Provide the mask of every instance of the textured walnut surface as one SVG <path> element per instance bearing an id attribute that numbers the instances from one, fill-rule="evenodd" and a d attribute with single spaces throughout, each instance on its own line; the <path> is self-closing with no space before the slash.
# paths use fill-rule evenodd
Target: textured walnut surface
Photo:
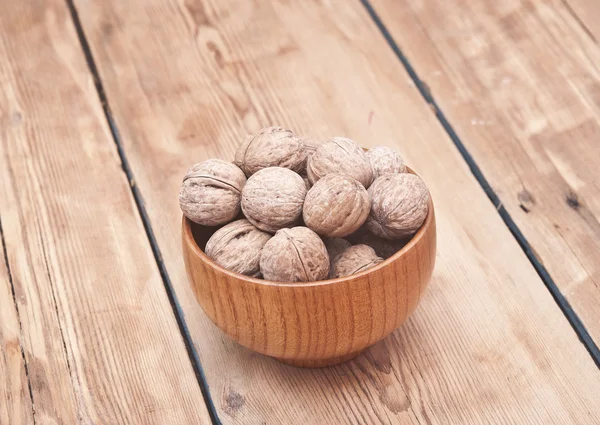
<path id="1" fill-rule="evenodd" d="M 353 245 L 349 241 L 343 238 L 336 237 L 334 238 L 324 238 L 323 241 L 326 247 L 329 256 L 330 262 L 330 272 L 329 277 L 333 277 L 333 262 L 338 255 L 339 255 Z"/>
<path id="2" fill-rule="evenodd" d="M 307 137 L 303 137 L 302 136 L 301 141 L 307 154 L 307 158 L 309 158 L 314 154 L 316 150 L 323 142 Z"/>
<path id="3" fill-rule="evenodd" d="M 307 174 L 310 180 L 313 184 L 326 175 L 336 173 L 347 175 L 359 181 L 365 188 L 369 187 L 373 180 L 373 175 L 371 166 L 364 151 L 352 140 L 347 138 L 335 137 L 329 141 L 319 145 L 315 152 L 308 161 L 307 168 Z"/>
<path id="4" fill-rule="evenodd" d="M 358 273 L 374 266 L 382 262 L 384 260 L 376 254 L 373 248 L 360 244 L 349 247 L 336 257 L 333 261 L 333 277 L 340 277 L 347 276 Z"/>
<path id="5" fill-rule="evenodd" d="M 307 176 L 302 176 L 302 178 L 305 184 L 307 191 L 312 187 L 312 185 L 309 180 Z"/>
<path id="6" fill-rule="evenodd" d="M 343 238 L 337 237 L 332 238 L 324 238 L 323 241 L 326 247 L 330 260 L 333 260 L 334 258 L 352 245 L 349 241 Z"/>
<path id="7" fill-rule="evenodd" d="M 307 151 L 299 138 L 294 135 L 291 131 L 280 127 L 268 127 L 260 130 L 256 133 L 247 137 L 239 147 L 236 152 L 234 161 L 244 172 L 248 177 L 262 169 L 270 167 L 279 167 L 288 168 L 297 172 L 302 172 L 306 166 Z"/>
<path id="8" fill-rule="evenodd" d="M 371 197 L 371 211 L 366 223 L 367 229 L 377 236 L 390 240 L 407 238 L 416 232 L 424 222 L 428 212 L 428 204 L 430 197 L 428 190 L 421 178 L 413 174 L 403 173 L 405 174 L 387 174 L 376 179 L 368 190 Z"/>
<path id="9" fill-rule="evenodd" d="M 308 192 L 304 203 L 303 218 L 306 226 L 323 236 L 332 237 L 341 237 L 349 235 L 358 229 L 368 217 L 370 208 L 370 199 L 367 191 L 362 184 L 353 178 L 342 174 L 328 174 L 316 182 Z"/>
<path id="10" fill-rule="evenodd" d="M 296 173 L 286 168 L 276 167 L 271 167 L 260 170 L 250 177 L 243 188 L 241 204 L 242 210 L 247 219 L 255 226 L 261 230 L 273 233 L 280 229 L 292 226 L 298 222 L 302 213 L 302 209 L 307 190 L 304 180 Z"/>
<path id="11" fill-rule="evenodd" d="M 179 203 L 184 215 L 194 222 L 208 226 L 212 226 L 226 223 L 232 220 L 239 214 L 240 206 L 241 192 L 246 181 L 245 175 L 238 167 L 231 163 L 217 159 L 210 159 L 194 165 L 187 172 L 182 183 L 179 195 Z"/>
<path id="12" fill-rule="evenodd" d="M 366 156 L 370 163 L 373 171 L 373 178 L 375 179 L 386 174 L 405 173 L 407 169 L 403 159 L 396 151 L 388 147 L 383 146 L 379 146 L 370 149 L 366 152 Z"/>
<path id="13" fill-rule="evenodd" d="M 316 233 L 305 227 L 296 227 L 280 230 L 266 243 L 261 256 L 260 265 L 263 276 L 267 280 L 283 282 L 308 282 L 327 279 L 330 267 L 329 258 L 325 245 Z"/>
<path id="14" fill-rule="evenodd" d="M 241 219 L 228 224 L 215 232 L 207 242 L 205 250 L 206 254 L 216 262 L 229 270 L 246 275 L 256 277 L 260 277 L 260 271 L 259 262 L 263 247 L 272 236 L 255 228 L 247 219 Z"/>

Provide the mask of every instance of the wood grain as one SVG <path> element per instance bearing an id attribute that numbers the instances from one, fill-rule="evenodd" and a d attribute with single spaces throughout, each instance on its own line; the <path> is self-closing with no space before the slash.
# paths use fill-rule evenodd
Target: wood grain
<path id="1" fill-rule="evenodd" d="M 574 18 L 581 26 L 583 31 L 587 33 L 590 38 L 597 44 L 600 42 L 600 8 L 595 0 L 562 0 L 564 5 Z"/>
<path id="2" fill-rule="evenodd" d="M 122 169 L 65 3 L 61 1 L 3 2 L 0 15 L 0 180 L 0 210 L 9 268 L 14 286 L 14 303 L 5 269 L 0 267 L 1 337 L 0 368 L 9 368 L 0 380 L 7 386 L 0 400 L 0 423 L 79 424 L 194 424 L 210 422 L 197 381 Z M 27 379 L 31 388 L 32 401 L 27 390 Z"/>
<path id="3" fill-rule="evenodd" d="M 196 224 L 187 219 L 182 220 L 182 247 L 186 267 L 196 298 L 209 318 L 222 330 L 240 344 L 260 353 L 274 357 L 287 364 L 306 367 L 319 367 L 335 365 L 351 359 L 388 335 L 406 321 L 416 308 L 429 282 L 435 265 L 436 249 L 436 229 L 433 203 L 429 202 L 428 214 L 423 225 L 401 251 L 386 261 L 364 272 L 323 282 L 303 283 L 277 283 L 233 273 L 213 261 L 203 251 L 215 228 Z"/>
<path id="4" fill-rule="evenodd" d="M 600 50 L 583 31 L 561 1 L 533 2 L 529 0 L 492 4 L 483 0 L 455 1 L 402 2 L 375 0 L 374 5 L 424 80 L 506 208 L 534 249 L 537 255 L 596 341 L 600 345 L 600 174 L 597 169 L 600 152 Z"/>
<path id="5" fill-rule="evenodd" d="M 224 423 L 318 423 L 387 424 L 588 423 L 600 420 L 600 408 L 595 401 L 600 391 L 600 374 L 546 289 L 428 107 L 359 2 L 328 1 L 288 2 L 141 0 L 125 2 L 76 2 L 138 185 L 144 197 L 169 272 L 183 309 L 204 368 L 220 420 Z M 317 139 L 339 136 L 350 136 L 364 146 L 387 145 L 397 147 L 430 188 L 436 208 L 438 231 L 438 255 L 433 278 L 418 309 L 404 326 L 351 363 L 330 369 L 306 370 L 289 367 L 240 347 L 219 331 L 202 312 L 195 299 L 185 273 L 180 245 L 180 213 L 176 200 L 182 176 L 190 163 L 210 157 L 233 158 L 234 149 L 246 133 L 270 124 L 281 125 Z"/>
<path id="6" fill-rule="evenodd" d="M 23 425 L 33 424 L 33 408 L 29 392 L 28 382 L 22 350 L 20 326 L 18 315 L 13 298 L 8 270 L 6 269 L 4 246 L 0 243 L 0 381 L 0 424 Z"/>

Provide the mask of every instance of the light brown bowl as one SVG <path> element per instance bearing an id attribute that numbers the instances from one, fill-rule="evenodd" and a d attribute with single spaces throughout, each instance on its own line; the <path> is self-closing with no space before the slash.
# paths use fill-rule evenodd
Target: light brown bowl
<path id="1" fill-rule="evenodd" d="M 434 267 L 436 250 L 436 232 L 434 206 L 430 201 L 429 212 L 423 225 L 410 241 L 397 253 L 378 265 L 355 275 L 322 281 L 306 283 L 273 282 L 249 277 L 226 270 L 208 257 L 203 251 L 205 244 L 217 228 L 200 226 L 183 217 L 182 228 L 183 252 L 188 276 L 197 299 L 206 314 L 225 333 L 244 346 L 292 365 L 304 367 L 321 367 L 341 363 L 351 359 L 389 334 L 403 323 L 415 309 L 430 279 Z"/>

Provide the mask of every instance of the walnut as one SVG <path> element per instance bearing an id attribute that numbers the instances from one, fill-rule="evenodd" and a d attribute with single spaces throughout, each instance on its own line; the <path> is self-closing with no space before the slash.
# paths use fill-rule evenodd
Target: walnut
<path id="1" fill-rule="evenodd" d="M 318 235 L 306 227 L 296 227 L 280 230 L 265 244 L 260 261 L 261 272 L 266 280 L 285 282 L 308 282 L 326 279 L 328 277 L 330 265 L 329 258 L 325 245 Z"/>
<path id="2" fill-rule="evenodd" d="M 231 163 L 217 159 L 210 159 L 194 165 L 187 172 L 182 183 L 179 195 L 180 207 L 186 217 L 196 223 L 207 226 L 213 226 L 226 223 L 234 219 L 240 212 L 241 191 L 246 181 L 245 175 L 238 167 Z"/>
<path id="3" fill-rule="evenodd" d="M 321 178 L 328 174 L 337 173 L 347 175 L 359 181 L 365 188 L 369 187 L 373 180 L 373 173 L 369 162 L 364 151 L 353 140 L 346 138 L 336 137 L 319 146 L 309 160 L 307 166 L 307 174 L 310 181 L 314 184 Z"/>
<path id="4" fill-rule="evenodd" d="M 380 146 L 369 149 L 366 153 L 366 156 L 371 164 L 374 179 L 382 175 L 391 173 L 395 174 L 400 173 L 405 173 L 407 170 L 403 159 L 397 152 L 387 147 Z"/>
<path id="5" fill-rule="evenodd" d="M 312 187 L 312 186 L 307 176 L 301 176 L 305 184 L 307 191 Z"/>
<path id="6" fill-rule="evenodd" d="M 355 274 L 370 268 L 382 262 L 382 258 L 378 257 L 373 248 L 366 245 L 359 244 L 350 247 L 336 257 L 333 262 L 333 270 L 332 277 L 340 277 Z"/>
<path id="7" fill-rule="evenodd" d="M 316 140 L 311 138 L 303 137 L 301 141 L 307 154 L 307 158 L 309 158 L 314 154 L 316 150 L 322 143 L 322 142 Z"/>
<path id="8" fill-rule="evenodd" d="M 376 179 L 368 190 L 372 200 L 370 214 L 366 222 L 367 229 L 377 236 L 390 240 L 406 238 L 412 235 L 421 227 L 428 213 L 428 204 L 430 197 L 427 187 L 420 177 L 413 174 L 403 173 L 405 174 L 387 174 Z"/>
<path id="9" fill-rule="evenodd" d="M 324 238 L 323 241 L 326 247 L 329 256 L 330 262 L 330 272 L 329 277 L 334 277 L 332 276 L 333 270 L 333 262 L 338 255 L 339 255 L 352 245 L 348 240 L 341 238 Z"/>
<path id="10" fill-rule="evenodd" d="M 326 247 L 329 256 L 332 261 L 337 255 L 338 255 L 348 248 L 353 245 L 347 240 L 343 238 L 336 237 L 334 238 L 324 238 L 323 241 Z"/>
<path id="11" fill-rule="evenodd" d="M 360 182 L 351 177 L 340 174 L 328 174 L 316 182 L 306 195 L 303 213 L 303 219 L 306 226 L 322 236 L 333 237 L 341 237 L 349 235 L 358 229 L 368 217 L 370 208 L 370 199 L 367 191 Z"/>
<path id="12" fill-rule="evenodd" d="M 298 222 L 302 213 L 302 209 L 307 190 L 303 179 L 296 173 L 286 168 L 276 167 L 271 167 L 260 170 L 249 178 L 242 191 L 241 208 L 247 219 L 256 227 L 266 232 L 273 233 L 280 229 L 292 226 Z"/>
<path id="13" fill-rule="evenodd" d="M 408 241 L 408 239 L 398 240 L 389 240 L 381 238 L 373 234 L 363 226 L 359 230 L 348 237 L 348 240 L 353 244 L 360 244 L 367 245 L 374 249 L 378 256 L 386 259 L 392 256 L 404 247 Z"/>
<path id="14" fill-rule="evenodd" d="M 255 228 L 247 219 L 240 219 L 226 225 L 215 232 L 207 242 L 205 250 L 206 254 L 216 262 L 231 271 L 250 276 L 256 277 L 260 277 L 260 271 L 259 262 L 263 247 L 272 236 Z"/>
<path id="15" fill-rule="evenodd" d="M 272 167 L 279 167 L 288 168 L 296 172 L 300 172 L 305 169 L 306 165 L 307 152 L 299 138 L 294 135 L 291 131 L 280 127 L 268 127 L 260 130 L 256 133 L 247 137 L 244 142 L 240 145 L 235 154 L 235 164 L 239 166 L 244 172 L 249 177 L 258 171 L 265 168 Z"/>

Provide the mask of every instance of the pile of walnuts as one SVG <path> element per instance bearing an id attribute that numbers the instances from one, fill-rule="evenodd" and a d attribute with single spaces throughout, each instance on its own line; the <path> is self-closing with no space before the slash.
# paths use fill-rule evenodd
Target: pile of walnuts
<path id="1" fill-rule="evenodd" d="M 382 262 L 403 247 L 407 241 L 422 225 L 428 213 L 429 193 L 425 184 L 418 176 L 408 173 L 403 160 L 395 151 L 386 147 L 375 147 L 366 152 L 351 139 L 336 137 L 322 144 L 300 137 L 281 127 L 268 127 L 248 137 L 238 149 L 233 163 L 216 159 L 210 159 L 191 167 L 184 177 L 179 196 L 180 207 L 185 215 L 194 222 L 206 226 L 221 226 L 207 242 L 205 252 L 210 258 L 231 271 L 272 281 L 293 282 L 309 282 L 355 274 Z"/>

